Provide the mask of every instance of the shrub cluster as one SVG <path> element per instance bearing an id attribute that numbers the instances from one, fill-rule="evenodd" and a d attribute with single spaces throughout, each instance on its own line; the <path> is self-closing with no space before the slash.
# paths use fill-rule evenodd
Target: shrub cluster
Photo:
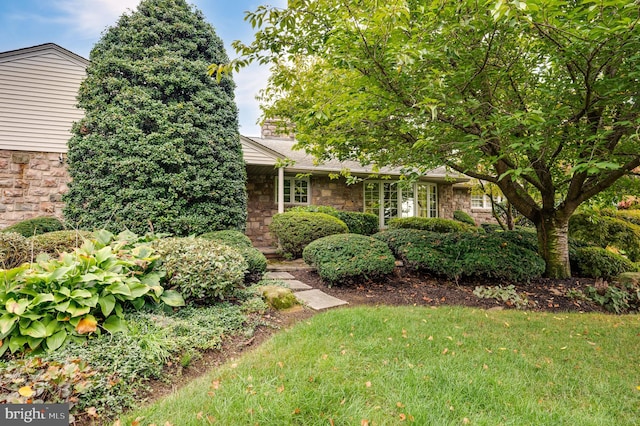
<path id="1" fill-rule="evenodd" d="M 344 283 L 355 280 L 380 277 L 393 272 L 395 265 L 395 258 L 386 244 L 374 238 L 357 234 L 337 234 L 318 239 L 307 245 L 303 252 L 303 258 L 306 263 L 316 267 L 318 273 L 322 279 L 331 285 Z"/>
<path id="2" fill-rule="evenodd" d="M 606 281 L 597 280 L 595 284 L 586 287 L 584 293 L 578 292 L 577 296 L 595 302 L 609 311 L 619 314 L 627 312 L 636 312 L 640 311 L 640 274 L 636 273 L 623 273 L 611 284 Z"/>
<path id="3" fill-rule="evenodd" d="M 238 250 L 218 242 L 201 238 L 187 237 L 175 237 L 156 240 L 153 245 L 160 255 L 166 272 L 166 278 L 165 287 L 175 289 L 180 292 L 187 301 L 205 303 L 224 299 L 239 286 L 243 284 L 244 274 L 247 269 L 247 263 Z"/>
<path id="4" fill-rule="evenodd" d="M 544 260 L 535 252 L 524 247 L 520 244 L 512 241 L 516 236 L 503 237 L 505 233 L 482 234 L 470 233 L 438 233 L 420 230 L 406 229 L 390 229 L 373 236 L 387 244 L 398 258 L 404 261 L 406 265 L 415 269 L 456 280 L 463 278 L 487 278 L 508 281 L 524 281 L 539 277 L 545 270 Z"/>
<path id="5" fill-rule="evenodd" d="M 609 279 L 615 277 L 624 272 L 631 272 L 636 270 L 636 265 L 625 257 L 600 247 L 578 247 L 570 251 L 570 259 L 572 271 L 574 271 L 576 275 L 586 277 L 599 277 Z"/>
<path id="6" fill-rule="evenodd" d="M 86 239 L 90 238 L 91 233 L 86 231 L 66 230 L 55 231 L 44 234 L 39 234 L 28 238 L 27 241 L 34 254 L 45 253 L 55 257 L 64 252 L 70 252 L 82 245 Z"/>
<path id="7" fill-rule="evenodd" d="M 15 232 L 20 234 L 25 237 L 31 237 L 31 236 L 50 232 L 63 230 L 64 226 L 62 222 L 56 218 L 52 217 L 38 217 L 36 218 L 28 219 L 14 224 L 2 230 L 2 232 Z"/>
<path id="8" fill-rule="evenodd" d="M 453 214 L 453 219 L 458 221 L 472 226 L 476 226 L 475 220 L 466 212 L 462 210 L 455 210 Z"/>
<path id="9" fill-rule="evenodd" d="M 611 247 L 616 248 L 629 257 L 629 259 L 635 262 L 640 260 L 640 226 L 620 218 L 587 213 L 576 213 L 570 218 L 569 225 L 569 230 L 570 236 L 588 243 L 602 248 Z"/>
<path id="10" fill-rule="evenodd" d="M 335 217 L 343 221 L 347 226 L 350 233 L 365 235 L 373 235 L 379 231 L 379 220 L 377 216 L 370 213 L 347 211 L 341 211 L 329 206 L 321 206 L 312 205 L 308 206 L 299 206 L 289 209 L 290 212 L 305 212 L 324 213 Z"/>
<path id="11" fill-rule="evenodd" d="M 455 220 L 439 218 L 413 217 L 406 218 L 395 218 L 388 221 L 389 229 L 413 229 L 420 230 L 443 233 L 456 232 L 480 232 L 480 228 L 463 223 Z"/>
<path id="12" fill-rule="evenodd" d="M 301 212 L 291 211 L 274 215 L 273 220 L 270 226 L 271 231 L 277 239 L 284 257 L 297 258 L 301 257 L 304 247 L 313 241 L 323 237 L 335 234 L 347 233 L 348 229 L 347 225 L 339 219 L 325 213 Z"/>
<path id="13" fill-rule="evenodd" d="M 201 235 L 200 238 L 216 241 L 222 244 L 229 245 L 238 251 L 244 258 L 247 263 L 248 268 L 245 274 L 245 283 L 251 283 L 259 281 L 262 277 L 267 267 L 267 260 L 263 253 L 259 250 L 253 247 L 251 240 L 242 232 L 234 230 L 224 230 L 211 232 Z"/>
<path id="14" fill-rule="evenodd" d="M 164 290 L 160 283 L 162 273 L 154 270 L 159 257 L 149 245 L 137 244 L 129 238 L 117 237 L 104 230 L 95 233 L 93 238 L 71 253 L 65 253 L 58 259 L 50 259 L 46 254 L 38 257 L 37 262 L 0 272 L 0 356 L 9 349 L 13 353 L 29 348 L 33 350 L 55 350 L 70 341 L 85 340 L 89 334 L 98 333 L 103 329 L 111 333 L 119 331 L 126 327 L 123 318 L 123 312 L 126 307 L 140 308 L 147 304 L 156 305 L 162 302 L 170 306 L 181 306 L 185 303 L 179 294 L 170 290 Z"/>
<path id="15" fill-rule="evenodd" d="M 16 267 L 29 260 L 29 246 L 27 242 L 27 239 L 20 234 L 15 232 L 2 232 L 0 235 L 0 269 L 10 269 Z"/>

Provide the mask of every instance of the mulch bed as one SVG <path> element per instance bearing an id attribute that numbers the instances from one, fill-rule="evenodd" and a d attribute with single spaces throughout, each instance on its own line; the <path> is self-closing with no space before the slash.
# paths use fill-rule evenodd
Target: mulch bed
<path id="1" fill-rule="evenodd" d="M 493 281 L 477 281 L 453 282 L 407 271 L 398 267 L 395 274 L 383 280 L 367 281 L 339 286 L 328 287 L 314 271 L 304 270 L 289 272 L 299 280 L 326 293 L 346 301 L 351 305 L 404 305 L 427 306 L 456 305 L 488 309 L 513 308 L 510 304 L 493 299 L 478 298 L 473 292 L 476 286 L 493 286 L 501 284 Z M 583 290 L 588 285 L 593 285 L 595 280 L 587 278 L 574 278 L 559 280 L 540 278 L 527 283 L 515 284 L 516 292 L 525 294 L 529 302 L 528 310 L 558 312 L 568 311 L 581 312 L 604 312 L 603 308 L 592 303 L 567 296 L 570 290 Z"/>

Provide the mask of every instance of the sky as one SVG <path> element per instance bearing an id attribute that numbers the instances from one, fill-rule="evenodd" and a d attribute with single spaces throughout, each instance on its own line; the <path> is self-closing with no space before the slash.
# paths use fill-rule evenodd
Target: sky
<path id="1" fill-rule="evenodd" d="M 140 0 L 0 0 L 0 52 L 18 49 L 51 42 L 88 59 L 90 51 L 106 28 L 114 25 L 122 14 L 135 10 Z M 206 19 L 215 29 L 218 36 L 223 40 L 229 57 L 233 58 L 237 56 L 231 45 L 233 40 L 241 40 L 247 43 L 252 40 L 253 30 L 248 22 L 244 21 L 245 11 L 253 11 L 261 4 L 269 4 L 282 7 L 286 5 L 286 0 L 186 0 L 204 13 Z M 252 65 L 233 75 L 236 86 L 236 100 L 239 110 L 240 133 L 247 136 L 260 136 L 260 129 L 257 123 L 260 116 L 259 105 L 255 98 L 261 88 L 265 88 L 268 75 L 268 67 Z"/>

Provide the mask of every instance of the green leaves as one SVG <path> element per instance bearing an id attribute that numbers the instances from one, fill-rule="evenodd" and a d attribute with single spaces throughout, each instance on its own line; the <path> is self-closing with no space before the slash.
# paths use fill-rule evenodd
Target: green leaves
<path id="1" fill-rule="evenodd" d="M 129 240 L 120 239 L 107 231 L 97 231 L 93 238 L 72 253 L 64 253 L 57 259 L 39 259 L 38 263 L 3 272 L 4 282 L 0 282 L 0 339 L 3 343 L 0 349 L 0 355 L 7 350 L 14 352 L 28 348 L 35 350 L 55 350 L 71 338 L 83 338 L 92 333 L 123 331 L 126 326 L 123 317 L 124 307 L 131 306 L 138 309 L 147 304 L 165 304 L 172 307 L 183 306 L 184 302 L 180 294 L 172 290 L 165 291 L 159 283 L 165 273 L 154 269 L 159 256 L 149 244 L 138 244 L 136 235 L 126 234 Z"/>

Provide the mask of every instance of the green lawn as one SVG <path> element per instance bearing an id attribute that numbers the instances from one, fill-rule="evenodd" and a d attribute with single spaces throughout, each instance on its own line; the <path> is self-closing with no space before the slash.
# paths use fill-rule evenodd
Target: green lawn
<path id="1" fill-rule="evenodd" d="M 482 310 L 450 307 L 432 308 L 410 307 L 360 307 L 329 311 L 279 333 L 258 349 L 211 372 L 171 396 L 121 419 L 123 425 L 138 419 L 141 425 L 255 425 L 465 425 L 635 425 L 640 423 L 640 315 L 561 314 Z"/>

